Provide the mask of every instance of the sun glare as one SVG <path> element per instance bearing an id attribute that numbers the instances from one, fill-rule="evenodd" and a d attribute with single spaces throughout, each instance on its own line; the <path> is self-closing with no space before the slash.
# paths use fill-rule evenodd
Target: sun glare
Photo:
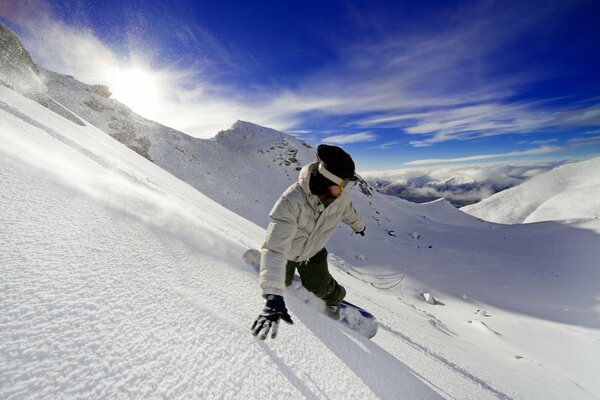
<path id="1" fill-rule="evenodd" d="M 131 108 L 135 112 L 149 118 L 153 116 L 159 108 L 160 93 L 158 77 L 154 74 L 139 68 L 129 68 L 131 69 L 122 70 L 114 75 L 114 80 L 110 86 L 114 98 Z"/>

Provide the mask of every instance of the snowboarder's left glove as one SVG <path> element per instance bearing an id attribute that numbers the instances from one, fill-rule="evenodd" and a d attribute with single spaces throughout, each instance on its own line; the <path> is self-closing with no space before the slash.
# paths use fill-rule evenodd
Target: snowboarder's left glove
<path id="1" fill-rule="evenodd" d="M 269 330 L 271 333 L 271 338 L 275 338 L 278 330 L 279 320 L 281 319 L 289 324 L 294 324 L 286 308 L 283 296 L 270 294 L 266 296 L 267 300 L 262 313 L 257 318 L 253 324 L 251 329 L 254 335 L 259 337 L 261 340 L 265 340 L 269 333 Z"/>
<path id="2" fill-rule="evenodd" d="M 367 227 L 363 228 L 363 230 L 359 232 L 356 233 L 359 234 L 364 237 L 365 235 L 366 228 Z"/>

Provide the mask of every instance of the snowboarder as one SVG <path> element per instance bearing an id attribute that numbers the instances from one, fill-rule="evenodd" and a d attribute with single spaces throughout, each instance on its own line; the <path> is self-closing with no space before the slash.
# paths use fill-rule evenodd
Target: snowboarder
<path id="1" fill-rule="evenodd" d="M 276 336 L 280 319 L 289 324 L 293 322 L 287 310 L 283 296 L 285 287 L 291 285 L 294 272 L 298 270 L 303 286 L 326 302 L 328 315 L 335 319 L 339 319 L 339 305 L 347 292 L 328 272 L 326 244 L 340 222 L 348 224 L 356 234 L 365 235 L 365 225 L 350 201 L 348 193 L 356 183 L 358 179 L 355 174 L 355 165 L 349 154 L 339 147 L 321 144 L 317 149 L 318 161 L 303 167 L 299 174 L 299 179 L 282 194 L 269 214 L 270 220 L 266 238 L 261 250 L 260 272 L 259 281 L 266 302 L 265 307 L 252 326 L 253 334 L 264 340 L 270 332 L 272 339 Z"/>

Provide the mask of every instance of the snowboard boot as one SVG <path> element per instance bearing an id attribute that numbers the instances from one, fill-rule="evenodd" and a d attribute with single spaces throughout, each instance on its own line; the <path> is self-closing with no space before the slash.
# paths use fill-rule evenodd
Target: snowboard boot
<path id="1" fill-rule="evenodd" d="M 339 320 L 340 316 L 340 306 L 338 305 L 329 305 L 329 303 L 326 307 L 327 316 L 335 320 Z"/>

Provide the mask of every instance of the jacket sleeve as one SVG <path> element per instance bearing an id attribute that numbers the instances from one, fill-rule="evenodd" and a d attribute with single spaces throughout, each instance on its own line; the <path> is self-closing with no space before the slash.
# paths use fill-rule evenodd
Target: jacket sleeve
<path id="1" fill-rule="evenodd" d="M 266 238 L 261 250 L 262 255 L 261 260 L 259 280 L 263 295 L 272 294 L 283 295 L 285 287 L 285 270 L 287 261 L 286 255 L 296 234 L 298 213 L 297 207 L 287 197 L 282 196 L 275 205 L 269 215 L 270 219 L 270 223 L 267 232 Z"/>
<path id="2" fill-rule="evenodd" d="M 351 227 L 355 233 L 363 231 L 365 229 L 365 225 L 362 219 L 354 207 L 353 208 L 352 202 L 348 202 L 348 206 L 347 206 L 343 216 L 342 221 L 343 222 Z"/>

